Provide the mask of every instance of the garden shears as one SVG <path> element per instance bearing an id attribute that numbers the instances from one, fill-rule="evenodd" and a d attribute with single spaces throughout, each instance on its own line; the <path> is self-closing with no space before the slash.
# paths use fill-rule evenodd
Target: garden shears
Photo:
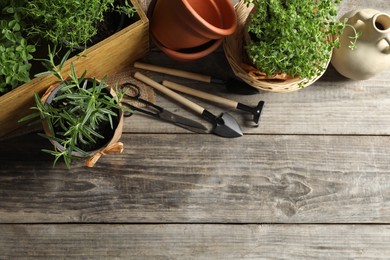
<path id="1" fill-rule="evenodd" d="M 124 90 L 124 96 L 122 100 L 122 105 L 134 111 L 140 112 L 147 115 L 154 117 L 163 121 L 169 122 L 193 132 L 200 133 L 206 133 L 208 130 L 204 125 L 198 122 L 173 113 L 153 103 L 146 100 L 141 97 L 141 92 L 139 86 L 132 83 L 123 83 L 120 87 L 123 92 Z M 140 103 L 146 106 L 142 108 L 140 108 L 134 105 L 131 101 Z M 123 116 L 128 117 L 134 113 L 125 111 Z"/>

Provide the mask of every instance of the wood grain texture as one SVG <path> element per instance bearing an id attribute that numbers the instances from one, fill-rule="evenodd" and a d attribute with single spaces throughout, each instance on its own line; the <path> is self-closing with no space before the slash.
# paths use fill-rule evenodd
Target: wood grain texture
<path id="1" fill-rule="evenodd" d="M 157 81 L 168 80 L 186 85 L 190 87 L 237 101 L 254 107 L 261 100 L 266 101 L 261 117 L 259 127 L 254 128 L 252 122 L 252 116 L 244 112 L 185 95 L 184 96 L 214 113 L 229 112 L 239 122 L 244 134 L 309 134 L 342 135 L 390 135 L 390 69 L 372 79 L 364 81 L 354 81 L 348 80 L 339 75 L 331 66 L 323 77 L 313 85 L 305 89 L 295 92 L 286 94 L 265 92 L 249 96 L 243 96 L 227 93 L 226 89 L 222 86 L 185 80 L 169 76 L 164 76 L 157 73 L 149 73 L 153 79 Z M 143 115 L 136 115 L 125 120 L 124 131 L 128 133 L 189 133 L 188 131 L 168 123 L 159 121 Z M 200 61 L 182 65 L 184 69 L 200 72 L 202 64 L 216 75 L 223 78 L 229 74 L 223 52 L 218 52 Z M 203 119 L 175 101 L 157 92 L 157 104 L 173 112 L 207 124 Z M 159 52 L 154 52 L 143 60 L 167 66 L 178 67 L 177 63 L 169 60 Z"/>
<path id="2" fill-rule="evenodd" d="M 387 259 L 390 254 L 390 230 L 388 225 L 269 225 L 0 225 L 0 252 L 3 259 L 29 258 L 84 259 L 230 259 L 377 259 Z"/>
<path id="3" fill-rule="evenodd" d="M 51 259 L 319 259 L 389 259 L 390 252 L 390 69 L 369 80 L 353 81 L 343 78 L 330 66 L 324 76 L 312 86 L 294 93 L 284 94 L 264 92 L 251 96 L 240 96 L 228 93 L 224 87 L 175 78 L 155 73 L 147 74 L 157 81 L 168 80 L 173 81 L 254 106 L 261 100 L 266 101 L 259 128 L 250 127 L 250 116 L 197 99 L 189 98 L 216 114 L 226 111 L 234 115 L 241 125 L 245 135 L 236 139 L 225 139 L 209 134 L 194 134 L 175 126 L 139 115 L 127 118 L 122 140 L 125 146 L 124 154 L 104 156 L 93 169 L 84 168 L 82 162 L 77 162 L 68 170 L 62 162 L 52 169 L 52 157 L 41 152 L 40 148 L 51 148 L 47 141 L 35 135 L 27 135 L 0 142 L 0 259 L 46 258 Z M 224 78 L 232 74 L 222 49 L 197 61 L 182 64 L 169 59 L 153 46 L 150 54 L 141 59 L 145 62 Z M 340 13 L 360 7 L 369 7 L 390 13 L 390 6 L 387 0 L 346 0 L 341 3 Z M 158 94 L 157 103 L 173 112 L 199 120 L 199 117 L 165 96 Z M 145 9 L 151 0 L 140 0 Z"/>
<path id="4" fill-rule="evenodd" d="M 254 107 L 260 100 L 264 100 L 265 104 L 262 114 L 259 127 L 253 128 L 251 115 L 247 113 L 219 105 L 186 95 L 189 99 L 216 114 L 227 111 L 235 117 L 242 127 L 244 134 L 317 134 L 360 135 L 390 135 L 390 69 L 371 79 L 363 81 L 354 81 L 346 79 L 340 75 L 330 66 L 324 76 L 310 87 L 295 92 L 286 94 L 282 93 L 261 92 L 257 95 L 245 96 L 228 93 L 225 87 L 213 84 L 202 83 L 154 73 L 149 73 L 155 81 L 169 80 L 200 90 L 234 100 Z M 215 77 L 226 78 L 230 73 L 230 69 L 222 51 L 217 52 L 210 56 L 191 63 L 179 64 L 166 58 L 163 54 L 154 51 L 142 60 L 146 62 L 171 67 L 178 67 L 182 69 L 201 73 L 208 70 Z M 186 133 L 187 131 L 168 124 L 159 122 L 143 116 L 133 120 L 129 119 L 125 126 L 124 131 L 134 133 L 144 132 L 149 133 Z M 173 100 L 158 93 L 157 104 L 169 110 L 196 120 L 202 120 L 196 115 L 190 112 Z"/>
<path id="5" fill-rule="evenodd" d="M 10 147 L 8 151 L 1 150 L 0 189 L 0 223 L 79 222 L 199 223 L 390 223 L 390 217 L 390 141 L 389 137 L 345 136 L 296 136 L 251 135 L 232 140 L 206 134 L 195 137 L 191 134 L 165 135 L 125 134 L 122 139 L 125 144 L 125 152 L 120 155 L 110 155 L 101 159 L 94 169 L 82 168 L 82 162 L 75 164 L 69 171 L 61 164 L 51 169 L 52 158 L 39 152 L 38 144 L 46 144 L 45 140 L 30 136 L 2 143 L 2 147 Z"/>

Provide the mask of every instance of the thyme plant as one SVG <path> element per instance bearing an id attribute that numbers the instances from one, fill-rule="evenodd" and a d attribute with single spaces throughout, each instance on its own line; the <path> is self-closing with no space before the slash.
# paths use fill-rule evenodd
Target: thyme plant
<path id="1" fill-rule="evenodd" d="M 136 12 L 135 8 L 126 0 L 122 1 L 116 0 L 86 0 L 82 1 L 74 0 L 54 0 L 50 1 L 34 0 L 30 0 L 26 2 L 25 13 L 31 21 L 31 28 L 29 32 L 30 35 L 38 35 L 55 44 L 60 45 L 66 43 L 69 47 L 82 46 L 86 46 L 88 41 L 98 33 L 96 25 L 104 20 L 105 15 L 110 12 L 115 12 L 126 15 L 130 19 Z"/>
<path id="2" fill-rule="evenodd" d="M 19 121 L 26 121 L 35 118 L 39 118 L 46 123 L 50 131 L 49 135 L 40 135 L 61 145 L 62 149 L 55 146 L 53 150 L 44 149 L 43 151 L 54 156 L 54 166 L 61 157 L 69 169 L 71 164 L 74 151 L 86 157 L 91 156 L 90 152 L 102 147 L 111 139 L 115 127 L 118 121 L 122 107 L 119 103 L 123 96 L 123 93 L 118 92 L 118 102 L 109 92 L 108 87 L 104 80 L 100 82 L 95 79 L 85 79 L 86 71 L 80 76 L 78 76 L 72 63 L 71 66 L 71 72 L 66 79 L 60 74 L 69 53 L 63 58 L 59 66 L 55 66 L 54 61 L 54 54 L 50 52 L 49 58 L 44 62 L 48 68 L 47 72 L 41 73 L 38 75 L 53 74 L 58 78 L 60 83 L 58 91 L 50 102 L 43 103 L 36 92 L 34 95 L 36 106 L 32 108 L 37 112 L 23 118 Z"/>
<path id="3" fill-rule="evenodd" d="M 249 56 L 254 65 L 260 70 L 264 72 L 268 75 L 279 73 L 286 73 L 293 77 L 297 76 L 300 78 L 311 78 L 317 75 L 324 70 L 333 48 L 339 46 L 339 37 L 345 26 L 345 21 L 336 21 L 337 9 L 337 5 L 341 0 L 244 0 L 248 4 L 253 3 L 255 7 L 255 12 L 250 15 L 250 20 L 248 30 L 251 37 L 251 41 L 246 48 Z"/>

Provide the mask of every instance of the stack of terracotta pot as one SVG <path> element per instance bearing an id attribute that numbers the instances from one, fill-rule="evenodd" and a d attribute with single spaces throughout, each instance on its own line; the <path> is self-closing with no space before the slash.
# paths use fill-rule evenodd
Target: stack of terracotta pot
<path id="1" fill-rule="evenodd" d="M 237 26 L 237 21 L 235 11 L 233 6 L 231 0 L 155 0 L 150 11 L 150 27 L 151 35 L 156 45 L 171 58 L 181 61 L 189 61 L 201 58 L 209 54 L 218 48 L 221 44 L 224 37 L 233 34 Z"/>

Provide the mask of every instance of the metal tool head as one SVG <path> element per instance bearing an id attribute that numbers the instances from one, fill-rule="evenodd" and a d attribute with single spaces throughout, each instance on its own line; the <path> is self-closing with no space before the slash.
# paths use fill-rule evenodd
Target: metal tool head
<path id="1" fill-rule="evenodd" d="M 255 106 L 252 112 L 253 114 L 253 121 L 257 124 L 258 124 L 262 110 L 264 105 L 264 101 L 260 101 L 256 107 Z"/>
<path id="2" fill-rule="evenodd" d="M 240 127 L 237 122 L 230 114 L 226 113 L 222 113 L 218 118 L 217 123 L 214 128 L 214 132 L 219 135 L 221 136 L 233 138 L 243 136 L 242 129 L 241 131 Z M 223 120 L 222 121 L 222 122 L 219 121 Z"/>
<path id="3" fill-rule="evenodd" d="M 173 113 L 147 100 L 141 98 L 140 88 L 136 85 L 132 83 L 126 83 L 121 86 L 121 89 L 125 91 L 124 93 L 124 97 L 122 101 L 122 106 L 130 109 L 133 111 L 125 111 L 125 116 L 127 117 L 132 115 L 134 110 L 142 113 L 162 120 L 168 122 L 172 123 L 188 130 L 198 133 L 204 133 L 209 130 L 202 124 L 198 122 L 184 117 Z M 131 101 L 135 101 L 145 106 L 141 108 L 132 104 Z"/>
<path id="4" fill-rule="evenodd" d="M 258 124 L 262 110 L 264 105 L 264 101 L 259 101 L 258 105 L 256 107 L 252 107 L 245 105 L 241 103 L 238 103 L 237 108 L 238 109 L 248 112 L 252 113 L 253 115 L 253 120 L 256 125 L 258 125 Z"/>
<path id="5" fill-rule="evenodd" d="M 214 124 L 214 128 L 213 128 L 212 132 L 220 136 L 228 138 L 232 138 L 239 137 L 243 135 L 242 131 L 236 120 L 229 114 L 227 113 L 223 113 L 218 117 L 217 117 L 205 109 L 202 114 L 209 121 Z"/>
<path id="6" fill-rule="evenodd" d="M 159 118 L 168 122 L 170 122 L 181 127 L 196 133 L 205 133 L 209 130 L 204 125 L 198 122 L 179 115 L 173 113 L 164 109 L 163 111 L 159 113 Z"/>

